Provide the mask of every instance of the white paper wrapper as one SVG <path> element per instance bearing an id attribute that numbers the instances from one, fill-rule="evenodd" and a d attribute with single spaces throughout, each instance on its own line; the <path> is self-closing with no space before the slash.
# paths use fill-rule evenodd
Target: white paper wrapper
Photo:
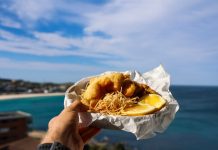
<path id="1" fill-rule="evenodd" d="M 160 94 L 167 102 L 166 106 L 159 111 L 153 114 L 142 116 L 120 116 L 104 115 L 99 113 L 95 113 L 81 112 L 79 114 L 80 121 L 81 126 L 85 127 L 90 125 L 101 128 L 114 129 L 122 130 L 133 133 L 137 139 L 145 139 L 150 138 L 154 136 L 159 132 L 163 132 L 169 125 L 172 121 L 174 119 L 175 115 L 179 108 L 177 101 L 173 97 L 169 90 L 170 82 L 170 77 L 168 73 L 167 74 L 162 65 L 159 66 L 148 72 L 141 74 L 136 71 L 127 71 L 122 73 L 129 73 L 132 80 L 136 81 L 139 83 L 144 83 L 150 86 L 154 90 Z M 65 107 L 69 106 L 74 100 L 79 99 L 79 95 L 81 94 L 81 89 L 84 89 L 91 77 L 87 77 L 77 82 L 66 91 L 64 102 Z M 110 72 L 106 72 L 102 74 L 112 73 Z"/>

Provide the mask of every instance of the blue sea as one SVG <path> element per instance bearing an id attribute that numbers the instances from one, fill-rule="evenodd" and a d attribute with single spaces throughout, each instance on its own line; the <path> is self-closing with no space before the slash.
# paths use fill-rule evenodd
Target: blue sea
<path id="1" fill-rule="evenodd" d="M 175 119 L 164 133 L 157 134 L 155 137 L 150 139 L 137 141 L 134 136 L 130 133 L 125 132 L 121 131 L 107 130 L 102 130 L 100 134 L 96 136 L 96 139 L 100 141 L 108 137 L 110 143 L 119 142 L 126 143 L 131 149 L 138 150 L 182 150 L 193 150 L 218 149 L 218 87 L 194 86 L 174 86 L 170 88 L 173 95 L 177 99 L 181 109 L 177 113 Z M 64 96 L 52 96 L 50 97 L 40 97 L 17 99 L 16 100 L 0 101 L 0 111 L 12 111 L 19 110 L 27 112 L 31 114 L 33 118 L 31 127 L 32 129 L 45 130 L 47 129 L 47 125 L 50 119 L 59 113 L 63 108 L 63 104 Z"/>

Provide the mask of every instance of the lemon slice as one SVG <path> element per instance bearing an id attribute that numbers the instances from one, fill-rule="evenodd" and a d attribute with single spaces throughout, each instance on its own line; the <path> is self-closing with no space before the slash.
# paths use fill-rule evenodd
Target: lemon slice
<path id="1" fill-rule="evenodd" d="M 154 107 L 159 110 L 166 104 L 166 101 L 160 96 L 156 94 L 149 94 L 140 98 L 138 104 L 141 105 L 150 105 Z"/>
<path id="2" fill-rule="evenodd" d="M 141 105 L 136 104 L 136 105 L 133 106 L 128 108 L 124 109 L 125 110 L 121 112 L 121 115 L 132 116 L 136 116 L 149 114 L 155 111 L 156 109 L 156 108 L 150 105 L 145 105 L 147 104 Z"/>

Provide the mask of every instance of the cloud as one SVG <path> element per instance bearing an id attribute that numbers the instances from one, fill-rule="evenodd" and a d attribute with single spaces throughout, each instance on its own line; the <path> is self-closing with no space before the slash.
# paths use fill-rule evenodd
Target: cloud
<path id="1" fill-rule="evenodd" d="M 170 70 L 174 72 L 182 68 L 185 73 L 186 69 L 193 72 L 199 71 L 197 66 L 209 66 L 217 64 L 218 51 L 217 53 L 218 42 L 217 31 L 218 3 L 214 2 L 208 2 L 201 0 L 192 1 L 186 0 L 152 0 L 138 0 L 134 1 L 130 0 L 113 0 L 103 4 L 99 5 L 77 1 L 39 0 L 41 1 L 25 0 L 12 1 L 10 8 L 11 12 L 18 16 L 24 24 L 33 24 L 32 28 L 26 27 L 28 32 L 31 36 L 18 35 L 4 30 L 0 30 L 0 36 L 3 40 L 0 39 L 1 51 L 51 57 L 56 56 L 84 56 L 88 58 L 95 58 L 97 62 L 105 66 L 116 69 L 122 69 L 135 68 L 139 70 L 145 70 L 156 66 L 162 63 Z M 38 31 L 38 28 L 34 28 L 34 25 L 44 23 L 52 27 L 54 19 L 56 22 L 79 23 L 83 29 L 83 33 L 78 38 L 60 29 L 54 32 Z M 217 74 L 213 70 L 212 74 Z M 208 68 L 205 67 L 201 70 Z"/>
<path id="2" fill-rule="evenodd" d="M 65 48 L 69 48 L 73 46 L 80 50 L 80 51 L 96 53 L 100 52 L 104 53 L 103 52 L 107 53 L 108 52 L 109 54 L 113 52 L 111 51 L 104 50 L 107 49 L 107 45 L 112 45 L 117 42 L 118 42 L 118 39 L 107 39 L 96 36 L 91 36 L 93 35 L 81 37 L 76 38 L 70 37 L 66 37 L 62 35 L 59 33 L 51 33 L 35 32 L 34 35 L 39 41 L 47 43 L 49 45 L 56 47 Z"/>
<path id="3" fill-rule="evenodd" d="M 132 62 L 135 62 L 135 66 L 141 64 L 141 60 L 146 59 L 147 62 L 158 63 L 171 59 L 184 60 L 180 57 L 186 54 L 188 49 L 190 54 L 194 54 L 198 52 L 203 55 L 208 52 L 201 48 L 206 47 L 211 43 L 206 44 L 201 42 L 200 43 L 198 38 L 200 29 L 195 34 L 190 34 L 188 30 L 190 23 L 190 20 L 196 20 L 191 22 L 191 23 L 195 23 L 202 18 L 216 14 L 215 5 L 210 9 L 212 4 L 210 4 L 203 6 L 201 1 L 189 2 L 191 1 L 177 1 L 169 0 L 165 1 L 157 0 L 152 1 L 146 0 L 138 0 L 137 2 L 133 2 L 130 0 L 122 0 L 112 1 L 100 7 L 95 5 L 76 2 L 68 3 L 65 1 L 60 2 L 48 0 L 41 2 L 21 0 L 22 1 L 15 1 L 11 7 L 21 18 L 34 21 L 34 20 L 45 19 L 53 19 L 58 11 L 65 12 L 65 14 L 78 14 L 79 17 L 86 18 L 86 24 L 84 30 L 86 34 L 81 37 L 73 38 L 75 37 L 66 36 L 60 32 L 50 33 L 34 31 L 31 34 L 36 38 L 21 37 L 8 33 L 4 38 L 9 40 L 1 42 L 2 46 L 2 50 L 7 50 L 13 52 L 28 53 L 34 55 L 57 56 L 65 56 L 69 55 L 76 56 L 87 56 L 100 58 L 114 55 L 124 59 L 121 60 L 126 62 L 127 66 L 132 65 Z M 93 35 L 99 31 L 110 36 L 110 38 L 105 38 Z M 189 9 L 196 5 L 200 5 L 196 9 Z M 193 57 L 186 56 L 187 59 L 193 60 Z M 111 65 L 117 62 L 112 63 L 108 60 Z M 117 65 L 121 63 L 118 60 Z M 150 57 L 146 57 L 148 53 Z M 179 26 L 180 23 L 184 26 Z M 178 52 L 182 55 L 177 55 Z"/>
<path id="4" fill-rule="evenodd" d="M 214 51 L 210 48 L 210 44 L 206 43 L 204 39 L 199 39 L 205 34 L 202 34 L 201 30 L 207 30 L 210 32 L 211 29 L 206 29 L 212 24 L 217 24 L 215 20 L 210 20 L 210 23 L 199 26 L 202 20 L 211 16 L 217 16 L 217 4 L 211 3 L 206 4 L 201 1 L 179 1 L 169 0 L 165 1 L 157 0 L 152 1 L 146 0 L 130 1 L 132 0 L 117 0 L 103 6 L 100 10 L 93 13 L 86 14 L 86 16 L 89 20 L 89 22 L 85 29 L 86 33 L 92 33 L 98 31 L 104 32 L 115 38 L 123 39 L 118 43 L 113 46 L 117 49 L 125 50 L 125 56 L 134 59 L 134 57 L 142 59 L 148 55 L 160 61 L 167 58 L 175 57 L 182 61 L 181 55 L 171 55 L 174 53 L 179 53 L 185 55 L 188 49 L 191 56 L 187 55 L 185 59 L 193 59 L 192 54 L 196 54 L 198 52 L 202 56 L 209 51 Z M 212 36 L 213 40 L 218 38 Z"/>
<path id="5" fill-rule="evenodd" d="M 0 30 L 0 36 L 3 40 L 0 39 L 0 42 L 1 46 L 0 51 L 4 51 L 16 53 L 27 54 L 42 56 L 83 56 L 101 58 L 105 58 L 110 57 L 107 55 L 111 55 L 115 53 L 111 47 L 107 47 L 108 45 L 112 45 L 113 43 L 118 42 L 114 39 L 103 39 L 99 37 L 90 36 L 78 38 L 75 38 L 65 37 L 58 33 L 49 33 L 35 32 L 31 35 L 35 38 L 30 37 L 21 36 L 2 30 Z"/>
<path id="6" fill-rule="evenodd" d="M 92 12 L 98 9 L 100 6 L 90 3 L 86 3 L 78 1 L 61 0 L 22 0 L 16 1 L 18 0 L 12 0 L 11 4 L 9 8 L 9 9 L 17 15 L 23 22 L 28 23 L 32 26 L 37 22 L 42 20 L 46 21 L 50 21 L 55 20 L 64 21 L 72 23 L 82 23 L 82 24 L 86 23 L 86 19 L 83 15 L 83 13 L 87 13 Z"/>
<path id="7" fill-rule="evenodd" d="M 20 23 L 13 20 L 7 17 L 1 16 L 0 14 L 0 25 L 12 28 L 17 28 L 17 29 L 21 28 L 21 24 Z"/>
<path id="8" fill-rule="evenodd" d="M 91 65 L 86 65 L 67 63 L 52 63 L 44 61 L 20 61 L 2 57 L 0 57 L 0 68 L 1 70 L 0 77 L 9 78 L 29 80 L 33 81 L 48 82 L 52 81 L 53 82 L 70 82 L 68 81 L 74 82 L 84 77 L 93 75 L 98 74 L 105 70 L 102 68 Z"/>
<path id="9" fill-rule="evenodd" d="M 12 0 L 12 2 L 10 8 L 12 11 L 16 12 L 16 13 L 21 19 L 25 19 L 29 21 L 35 21 L 39 19 L 48 19 L 53 16 L 52 15 L 55 9 L 54 4 L 56 4 L 51 1 L 53 0 L 22 0 L 16 1 L 18 0 Z"/>
<path id="10" fill-rule="evenodd" d="M 111 1 L 100 6 L 76 1 L 72 2 L 66 1 L 55 1 L 47 0 L 43 1 L 21 0 L 19 1 L 13 1 L 13 2 L 10 8 L 16 12 L 18 16 L 24 20 L 29 20 L 34 21 L 46 19 L 51 20 L 55 18 L 74 17 L 85 19 L 84 32 L 86 34 L 76 38 L 69 36 L 65 36 L 67 33 L 62 34 L 62 32 L 50 33 L 34 31 L 30 33 L 34 38 L 13 37 L 15 35 L 10 35 L 12 37 L 10 40 L 2 42 L 3 46 L 2 50 L 6 50 L 16 52 L 27 53 L 35 55 L 56 56 L 76 55 L 95 56 L 100 58 L 103 56 L 112 55 L 129 60 L 142 60 L 148 54 L 151 56 L 145 60 L 152 62 L 154 61 L 150 58 L 155 58 L 159 62 L 168 58 L 175 57 L 180 57 L 172 54 L 180 53 L 185 54 L 186 49 L 192 50 L 189 53 L 195 53 L 198 51 L 203 54 L 207 52 L 201 48 L 206 47 L 210 44 L 200 42 L 200 47 L 198 37 L 203 35 L 199 32 L 203 28 L 199 28 L 193 35 L 189 31 L 190 25 L 198 23 L 203 18 L 210 16 L 216 15 L 216 5 L 210 3 L 206 5 L 201 1 L 180 1 L 168 0 L 164 1 L 158 0 L 151 1 L 147 0 L 139 0 L 135 1 L 127 0 L 121 0 Z M 111 38 L 106 38 L 95 36 L 95 32 L 103 32 Z M 34 48 L 30 47 L 34 44 Z M 57 14 L 61 11 L 60 15 Z M 7 39 L 9 37 L 3 37 Z M 19 42 L 18 44 L 15 40 Z M 192 59 L 192 57 L 187 57 Z"/>
<path id="11" fill-rule="evenodd" d="M 154 1 L 146 0 L 139 0 L 135 1 L 127 0 L 117 0 L 110 3 L 102 7 L 99 11 L 93 13 L 85 14 L 89 19 L 89 25 L 84 29 L 88 32 L 101 31 L 109 33 L 113 35 L 128 35 L 138 33 L 142 33 L 146 31 L 150 26 L 163 21 L 168 21 L 174 17 L 183 9 L 188 6 L 193 4 L 193 2 L 189 2 L 185 1 L 182 4 L 178 5 L 178 1 L 170 0 L 163 1 L 159 0 L 152 0 Z"/>
<path id="12" fill-rule="evenodd" d="M 1 57 L 0 58 L 0 68 L 15 69 L 30 70 L 53 71 L 68 71 L 75 70 L 81 72 L 81 71 L 86 72 L 95 71 L 99 71 L 100 69 L 100 68 L 93 66 L 76 64 L 68 63 L 51 63 L 44 61 L 46 62 L 40 61 L 20 61 L 7 58 Z"/>

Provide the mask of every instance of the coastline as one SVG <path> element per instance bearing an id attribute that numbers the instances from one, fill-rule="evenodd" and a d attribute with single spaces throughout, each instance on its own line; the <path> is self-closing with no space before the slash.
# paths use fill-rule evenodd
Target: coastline
<path id="1" fill-rule="evenodd" d="M 24 94 L 12 94 L 4 95 L 0 95 L 0 101 L 6 100 L 10 100 L 19 98 L 23 98 L 36 97 L 52 96 L 62 96 L 63 94 L 63 97 L 65 93 L 32 93 L 30 94 L 26 93 Z"/>

